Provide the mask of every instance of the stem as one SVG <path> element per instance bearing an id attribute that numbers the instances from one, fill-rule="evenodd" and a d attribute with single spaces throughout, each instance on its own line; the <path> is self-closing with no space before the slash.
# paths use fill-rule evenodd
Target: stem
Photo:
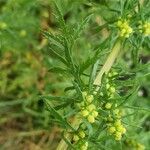
<path id="1" fill-rule="evenodd" d="M 120 40 L 117 40 L 117 41 L 114 46 L 105 63 L 100 71 L 97 76 L 94 82 L 94 85 L 100 86 L 101 82 L 102 76 L 104 73 L 108 73 L 116 59 L 120 50 L 121 44 Z M 56 150 L 66 150 L 68 146 L 66 142 L 62 139 L 61 140 Z M 73 128 L 74 127 L 78 127 L 81 121 L 82 120 L 78 120 L 76 117 L 75 119 L 72 123 Z M 68 133 L 66 136 L 67 139 L 70 138 Z M 98 92 L 99 87 L 96 89 Z"/>
<path id="2" fill-rule="evenodd" d="M 107 74 L 111 68 L 114 63 L 114 62 L 116 59 L 120 50 L 121 44 L 120 40 L 118 40 L 115 44 L 111 52 L 107 58 L 107 59 L 102 68 L 96 77 L 95 82 L 94 80 L 94 85 L 100 86 L 102 77 L 105 72 Z"/>

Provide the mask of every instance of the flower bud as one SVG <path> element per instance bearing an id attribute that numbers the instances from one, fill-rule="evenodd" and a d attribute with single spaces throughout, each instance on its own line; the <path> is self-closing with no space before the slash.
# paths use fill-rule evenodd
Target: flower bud
<path id="1" fill-rule="evenodd" d="M 105 106 L 106 109 L 111 109 L 112 105 L 111 103 L 106 103 Z"/>
<path id="2" fill-rule="evenodd" d="M 79 136 L 78 135 L 74 135 L 73 137 L 73 141 L 77 142 L 79 140 Z"/>
<path id="3" fill-rule="evenodd" d="M 90 112 L 96 109 L 96 106 L 94 104 L 90 104 L 87 108 Z"/>
<path id="4" fill-rule="evenodd" d="M 84 100 L 87 95 L 87 92 L 85 91 L 83 92 L 82 93 L 83 98 Z"/>
<path id="5" fill-rule="evenodd" d="M 93 117 L 97 117 L 98 116 L 98 112 L 97 111 L 93 111 L 92 114 Z"/>
<path id="6" fill-rule="evenodd" d="M 95 122 L 95 118 L 91 115 L 89 115 L 88 118 L 87 118 L 90 123 L 94 123 Z"/>
<path id="7" fill-rule="evenodd" d="M 120 132 L 116 132 L 115 135 L 115 140 L 119 141 L 120 139 L 121 141 L 122 136 Z"/>
<path id="8" fill-rule="evenodd" d="M 79 135 L 82 139 L 83 137 L 84 139 L 85 135 L 84 131 L 79 131 Z"/>
<path id="9" fill-rule="evenodd" d="M 86 101 L 89 103 L 91 103 L 94 99 L 93 95 L 89 95 L 86 97 Z"/>
<path id="10" fill-rule="evenodd" d="M 111 86 L 109 90 L 110 90 L 111 93 L 115 93 L 116 89 L 115 91 L 115 87 Z"/>
<path id="11" fill-rule="evenodd" d="M 116 128 L 112 126 L 113 127 L 109 127 L 108 130 L 109 133 L 112 134 L 116 131 Z"/>
<path id="12" fill-rule="evenodd" d="M 89 111 L 88 110 L 84 110 L 80 113 L 83 114 L 81 115 L 85 117 L 89 115 Z"/>

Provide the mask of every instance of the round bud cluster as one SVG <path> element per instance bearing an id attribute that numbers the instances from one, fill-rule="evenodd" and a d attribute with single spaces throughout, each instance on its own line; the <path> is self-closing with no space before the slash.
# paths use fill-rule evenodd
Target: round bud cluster
<path id="1" fill-rule="evenodd" d="M 88 148 L 88 142 L 83 143 L 80 147 L 80 150 L 87 150 Z"/>
<path id="2" fill-rule="evenodd" d="M 96 106 L 92 103 L 94 99 L 93 95 L 88 95 L 87 92 L 83 92 L 82 94 L 83 96 L 84 102 L 83 100 L 81 111 L 81 115 L 86 118 L 87 118 L 87 119 L 90 123 L 94 123 L 95 122 L 95 118 L 98 116 L 98 112 L 96 110 Z"/>
<path id="3" fill-rule="evenodd" d="M 113 114 L 115 117 L 116 118 L 120 119 L 123 114 L 123 111 L 116 108 L 116 109 L 113 110 Z M 116 106 L 117 106 L 117 105 L 116 104 Z"/>
<path id="4" fill-rule="evenodd" d="M 123 37 L 128 38 L 133 31 L 134 30 L 130 27 L 128 22 L 130 21 L 128 21 L 124 19 L 125 20 L 118 20 L 117 25 L 118 29 L 119 27 L 120 32 L 119 36 L 120 34 L 120 37 Z"/>
<path id="5" fill-rule="evenodd" d="M 138 150 L 144 150 L 145 148 L 145 146 L 140 143 L 139 143 L 135 140 L 131 139 L 129 140 L 128 138 L 125 142 L 127 146 L 133 149 Z"/>
<path id="6" fill-rule="evenodd" d="M 88 142 L 85 142 L 84 139 L 86 135 L 86 134 L 83 130 L 79 130 L 78 132 L 73 135 L 73 141 L 76 143 L 78 143 L 77 147 L 80 146 L 78 147 L 82 150 L 87 150 L 88 146 Z"/>
<path id="7" fill-rule="evenodd" d="M 110 108 L 111 110 L 112 104 L 113 103 L 109 103 L 109 102 L 105 104 L 105 108 L 109 110 Z"/>
<path id="8" fill-rule="evenodd" d="M 109 123 L 107 126 L 108 133 L 109 133 L 114 136 L 115 140 L 119 141 L 120 139 L 121 141 L 122 135 L 126 133 L 126 129 L 122 124 L 120 119 L 115 120 L 113 123 Z"/>
<path id="9" fill-rule="evenodd" d="M 106 83 L 105 89 L 106 87 L 107 93 L 108 98 L 113 98 L 116 91 L 115 85 L 114 85 L 113 81 L 116 76 L 117 74 L 118 76 L 118 73 L 114 71 L 109 73 L 108 74 L 106 80 L 105 84 Z M 102 94 L 103 94 L 103 93 L 102 92 Z M 101 94 L 101 96 L 102 96 L 102 95 Z"/>
<path id="10" fill-rule="evenodd" d="M 139 31 L 140 32 L 145 36 L 149 36 L 150 34 L 150 22 L 147 22 L 143 23 L 141 21 L 139 27 L 138 25 Z"/>
<path id="11" fill-rule="evenodd" d="M 109 110 L 110 109 L 112 109 L 112 111 L 109 111 L 109 114 L 107 118 L 106 117 L 107 125 L 107 129 L 108 133 L 114 136 L 115 140 L 119 141 L 120 139 L 121 141 L 122 135 L 126 133 L 126 128 L 122 125 L 121 120 L 122 114 L 123 116 L 122 111 L 117 108 L 116 109 L 117 105 L 116 103 L 115 106 L 116 107 L 111 108 L 112 104 L 110 103 L 106 103 L 105 106 L 105 108 Z"/>
<path id="12" fill-rule="evenodd" d="M 81 131 L 78 131 L 78 133 L 74 134 L 73 139 L 74 142 L 77 142 L 81 139 L 85 138 L 86 135 L 84 131 L 83 130 L 79 130 Z"/>

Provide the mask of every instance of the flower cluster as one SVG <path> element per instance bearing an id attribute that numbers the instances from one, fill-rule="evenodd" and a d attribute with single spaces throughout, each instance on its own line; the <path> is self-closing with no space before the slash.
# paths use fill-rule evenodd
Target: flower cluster
<path id="1" fill-rule="evenodd" d="M 108 118 L 109 122 L 107 125 L 107 129 L 108 133 L 114 136 L 115 140 L 119 141 L 120 139 L 121 141 L 122 135 L 126 133 L 126 128 L 122 125 L 121 120 L 122 119 L 116 119 L 114 122 L 113 119 L 111 121 L 110 118 Z"/>
<path id="2" fill-rule="evenodd" d="M 73 139 L 74 142 L 76 142 L 80 140 L 81 139 L 85 138 L 86 135 L 84 131 L 82 130 L 81 129 L 78 133 L 74 134 Z"/>
<path id="3" fill-rule="evenodd" d="M 104 82 L 105 86 L 104 92 L 103 90 L 100 94 L 103 100 L 104 96 L 105 97 L 109 98 L 107 99 L 112 99 L 114 96 L 116 92 L 115 84 L 113 82 L 115 78 L 118 74 L 117 72 L 113 71 L 109 73 L 108 74 L 106 79 L 105 80 L 105 84 Z M 109 102 L 107 105 L 106 103 L 106 108 L 110 106 L 111 105 Z M 107 92 L 105 92 L 106 89 Z"/>
<path id="4" fill-rule="evenodd" d="M 119 74 L 116 72 L 111 72 L 109 73 L 108 73 L 106 78 L 105 81 L 105 85 L 100 95 L 101 95 L 101 99 L 104 99 L 102 98 L 107 97 L 107 102 L 106 100 L 102 102 L 101 108 L 107 112 L 107 114 L 105 118 L 106 122 L 107 129 L 108 133 L 114 136 L 115 140 L 120 141 L 122 137 L 122 135 L 126 133 L 126 129 L 122 124 L 121 118 L 122 116 L 122 112 L 121 110 L 117 108 L 117 103 L 114 102 L 113 99 L 116 92 L 116 90 L 114 81 L 115 77 Z"/>
<path id="5" fill-rule="evenodd" d="M 145 148 L 145 146 L 135 140 L 131 139 L 127 139 L 129 140 L 125 140 L 125 143 L 128 147 L 133 148 L 136 150 L 144 150 Z"/>
<path id="6" fill-rule="evenodd" d="M 119 35 L 121 36 L 119 37 L 123 37 L 128 38 L 133 31 L 133 30 L 129 25 L 129 21 L 125 19 L 123 20 L 118 20 L 117 24 L 117 28 L 118 27 L 120 31 Z"/>
<path id="7" fill-rule="evenodd" d="M 95 118 L 98 116 L 98 112 L 96 111 L 96 107 L 93 103 L 94 98 L 93 95 L 88 95 L 87 92 L 82 92 L 83 100 L 83 101 L 80 106 L 81 106 L 81 112 L 80 110 L 81 115 L 87 119 L 90 123 L 94 123 L 95 122 Z"/>
<path id="8" fill-rule="evenodd" d="M 83 141 L 84 137 L 85 139 L 86 134 L 83 130 L 79 130 L 78 132 L 74 134 L 73 139 L 73 140 L 76 144 L 77 142 L 79 147 L 81 150 L 87 150 L 88 146 L 88 142 Z"/>
<path id="9" fill-rule="evenodd" d="M 88 142 L 83 143 L 80 147 L 80 150 L 87 150 L 88 146 Z"/>
<path id="10" fill-rule="evenodd" d="M 140 22 L 140 25 L 138 27 L 140 32 L 145 36 L 149 36 L 150 34 L 150 22 L 146 22 L 144 23 Z"/>

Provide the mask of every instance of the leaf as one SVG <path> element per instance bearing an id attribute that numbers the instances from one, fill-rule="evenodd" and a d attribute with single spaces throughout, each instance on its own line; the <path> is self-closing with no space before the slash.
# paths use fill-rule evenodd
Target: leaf
<path id="1" fill-rule="evenodd" d="M 128 106 L 126 105 L 123 107 L 127 108 L 137 110 L 145 111 L 150 113 L 150 109 L 148 108 L 143 108 L 135 106 Z"/>
<path id="2" fill-rule="evenodd" d="M 65 90 L 65 92 L 70 90 L 74 90 L 76 88 L 74 86 L 70 86 L 70 87 L 65 88 L 64 92 Z"/>
<path id="3" fill-rule="evenodd" d="M 69 101 L 67 102 L 66 102 L 57 106 L 54 107 L 56 110 L 63 109 L 67 107 L 69 105 L 75 101 Z"/>
<path id="4" fill-rule="evenodd" d="M 70 101 L 75 99 L 73 98 L 63 97 L 57 96 L 45 95 L 47 96 L 43 95 L 40 95 L 42 96 L 38 96 L 42 99 L 46 99 L 50 101 L 54 100 L 55 101 L 61 101 L 59 102 L 65 101 L 69 101 L 70 99 Z"/>
<path id="5" fill-rule="evenodd" d="M 129 93 L 127 97 L 126 95 L 126 98 L 122 101 L 124 102 L 122 102 L 117 106 L 120 107 L 128 102 L 136 95 L 139 88 L 138 84 L 137 86 L 136 84 L 133 89 L 132 91 L 131 89 L 130 95 Z"/>
<path id="6" fill-rule="evenodd" d="M 57 14 L 56 17 L 57 18 L 59 25 L 60 23 L 60 27 L 62 30 L 62 32 L 65 32 L 63 33 L 67 35 L 67 27 L 65 23 L 65 21 L 63 17 L 63 15 L 61 11 L 56 2 L 54 2 L 55 10 Z"/>
<path id="7" fill-rule="evenodd" d="M 67 39 L 66 38 L 64 39 L 65 51 L 64 49 L 65 53 L 65 57 L 69 64 L 71 65 L 72 69 L 76 69 L 75 68 L 73 61 L 73 58 L 71 57 L 71 53 L 69 48 Z"/>
<path id="8" fill-rule="evenodd" d="M 63 125 L 67 128 L 66 129 L 70 128 L 71 130 L 75 131 L 75 130 L 63 117 L 52 107 L 51 106 L 47 100 L 45 100 L 45 102 L 49 111 L 53 114 L 53 116 L 61 122 L 61 125 Z"/>
<path id="9" fill-rule="evenodd" d="M 63 50 L 64 50 L 63 40 L 61 39 L 60 38 L 58 35 L 55 35 L 50 32 L 48 32 L 44 31 L 43 33 L 46 38 L 56 46 Z"/>
<path id="10" fill-rule="evenodd" d="M 96 62 L 99 57 L 99 54 L 98 56 L 100 49 L 98 48 L 95 53 L 93 57 L 88 57 L 86 61 L 81 64 L 80 70 L 80 74 L 84 74 L 82 73 L 90 66 Z"/>
<path id="11" fill-rule="evenodd" d="M 48 70 L 48 71 L 56 73 L 68 73 L 68 71 L 59 67 L 53 67 Z"/>
<path id="12" fill-rule="evenodd" d="M 87 16 L 81 23 L 76 26 L 78 27 L 74 29 L 75 31 L 73 37 L 74 40 L 76 40 L 80 35 L 83 30 L 91 18 L 92 14 L 88 16 Z"/>
<path id="13" fill-rule="evenodd" d="M 79 99 L 83 100 L 81 99 L 83 99 L 82 95 L 82 91 L 79 86 L 76 82 L 73 82 L 73 84 L 76 90 L 78 95 L 79 95 Z"/>
<path id="14" fill-rule="evenodd" d="M 68 66 L 68 64 L 64 58 L 59 54 L 56 52 L 50 47 L 49 48 L 50 52 L 51 50 L 51 54 L 52 54 L 63 63 L 67 66 Z"/>
<path id="15" fill-rule="evenodd" d="M 91 90 L 93 85 L 94 80 L 96 76 L 97 70 L 99 64 L 99 60 L 97 60 L 97 61 L 93 66 L 90 74 L 89 83 L 89 90 Z"/>

